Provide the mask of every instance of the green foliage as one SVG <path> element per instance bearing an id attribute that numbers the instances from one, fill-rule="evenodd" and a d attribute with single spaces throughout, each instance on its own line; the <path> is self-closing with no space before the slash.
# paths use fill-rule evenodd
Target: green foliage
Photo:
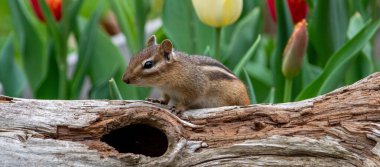
<path id="1" fill-rule="evenodd" d="M 316 5 L 313 16 L 309 25 L 309 29 L 310 39 L 311 43 L 315 48 L 317 55 L 313 58 L 319 66 L 323 67 L 332 54 L 344 44 L 346 40 L 346 34 L 348 26 L 349 21 L 348 8 L 348 0 L 317 0 L 315 5 Z"/>
<path id="2" fill-rule="evenodd" d="M 22 65 L 30 86 L 32 88 L 33 92 L 37 92 L 46 76 L 48 69 L 48 51 L 45 46 L 47 45 L 47 41 L 40 35 L 36 27 L 24 13 L 26 6 L 19 1 L 8 0 L 11 9 L 12 19 L 15 28 L 15 32 L 17 44 L 17 48 L 16 49 L 22 57 Z"/>
<path id="3" fill-rule="evenodd" d="M 63 14 L 61 21 L 56 21 L 44 0 L 39 0 L 46 22 L 39 21 L 35 15 L 29 1 L 9 0 L 0 2 L 0 79 L 4 94 L 21 97 L 26 88 L 30 89 L 35 98 L 56 99 L 76 99 L 82 97 L 84 83 L 90 83 L 89 98 L 100 99 L 144 99 L 150 93 L 150 89 L 136 87 L 124 84 L 121 79 L 128 62 L 123 53 L 114 44 L 111 39 L 99 26 L 99 21 L 105 12 L 111 10 L 115 15 L 121 31 L 125 37 L 129 55 L 135 55 L 144 47 L 147 36 L 145 29 L 148 22 L 157 18 L 162 20 L 162 26 L 153 32 L 159 41 L 168 38 L 172 41 L 176 50 L 192 54 L 214 56 L 216 31 L 199 20 L 190 1 L 167 0 L 163 1 L 147 0 L 96 0 L 92 1 L 76 0 L 64 0 L 62 7 Z M 287 84 L 292 90 L 285 88 L 285 80 L 281 70 L 284 49 L 293 31 L 293 23 L 286 1 L 276 0 L 277 23 L 271 24 L 266 13 L 266 1 L 254 0 L 244 0 L 243 10 L 239 19 L 234 23 L 221 29 L 221 61 L 246 83 L 252 103 L 275 103 L 284 102 L 285 89 L 288 93 L 287 101 L 302 100 L 326 93 L 344 85 L 350 84 L 379 70 L 379 66 L 374 57 L 375 44 L 372 40 L 380 26 L 378 5 L 375 1 L 343 0 L 307 0 L 309 13 L 306 19 L 308 23 L 309 45 L 303 61 L 300 74 Z M 68 54 L 77 54 L 78 61 L 74 65 L 74 71 L 69 71 Z M 77 46 L 69 46 L 68 42 L 71 37 Z M 273 33 L 274 26 L 277 32 Z"/>
<path id="4" fill-rule="evenodd" d="M 228 67 L 233 68 L 239 63 L 237 62 L 241 62 L 242 57 L 245 53 L 251 46 L 255 39 L 257 39 L 261 30 L 263 20 L 262 13 L 260 8 L 256 7 L 247 15 L 238 22 L 235 27 L 231 36 L 231 40 L 226 44 L 226 55 L 224 55 L 224 57 L 225 63 Z"/>
<path id="5" fill-rule="evenodd" d="M 80 92 L 81 87 L 83 84 L 84 77 L 87 69 L 90 64 L 90 60 L 94 53 L 97 34 L 97 26 L 96 26 L 99 19 L 100 14 L 99 10 L 98 10 L 86 26 L 85 26 L 83 35 L 79 42 L 79 49 L 77 67 L 75 70 L 71 84 L 71 90 L 70 94 L 72 99 L 74 99 L 78 97 Z"/>
<path id="6" fill-rule="evenodd" d="M 13 35 L 10 35 L 7 40 L 6 39 L 5 45 L 0 53 L 0 82 L 1 82 L 4 89 L 4 93 L 10 96 L 19 97 L 21 96 L 22 92 L 26 85 L 26 80 L 24 74 L 21 69 L 16 63 L 13 56 L 14 54 L 14 48 L 12 43 Z M 12 77 L 7 77 L 9 76 L 14 76 Z"/>
<path id="7" fill-rule="evenodd" d="M 241 72 L 243 69 L 243 68 L 249 60 L 254 54 L 254 53 L 258 47 L 258 46 L 260 42 L 261 38 L 259 35 L 256 40 L 251 47 L 247 52 L 241 59 L 240 61 L 235 67 L 233 71 L 237 76 L 239 76 Z"/>
<path id="8" fill-rule="evenodd" d="M 9 1 L 3 0 L 1 1 L 0 2 L 0 23 L 9 23 L 11 22 L 11 18 L 8 2 Z M 0 24 L 0 48 L 2 48 L 5 43 L 6 42 L 8 37 L 6 34 L 9 34 L 12 30 L 12 25 L 10 24 Z"/>
<path id="9" fill-rule="evenodd" d="M 186 52 L 190 54 L 203 53 L 207 46 L 213 46 L 215 33 L 213 28 L 207 26 L 200 22 L 196 15 L 192 6 L 191 1 L 165 0 L 163 8 L 162 20 L 163 22 L 163 29 L 167 37 L 173 41 L 175 49 Z"/>
<path id="10" fill-rule="evenodd" d="M 372 55 L 373 53 L 372 54 L 373 49 L 372 48 L 370 40 L 359 53 L 358 57 L 354 58 L 354 60 L 352 60 L 352 63 L 348 69 L 350 70 L 346 75 L 345 83 L 350 84 L 367 76 L 376 71 L 376 66 L 375 61 Z M 351 17 L 350 22 L 348 29 L 347 34 L 348 39 L 352 39 L 360 30 L 365 24 L 365 22 L 361 14 L 357 13 Z"/>
<path id="11" fill-rule="evenodd" d="M 282 59 L 283 51 L 290 36 L 293 29 L 292 24 L 293 26 L 292 18 L 291 20 L 290 14 L 287 7 L 285 3 L 284 2 L 286 1 L 276 1 L 277 24 L 277 46 L 275 50 L 274 54 L 271 59 L 271 66 L 274 88 L 274 102 L 281 102 L 283 99 L 284 93 L 285 79 L 283 75 L 282 74 L 281 68 L 282 64 Z"/>
<path id="12" fill-rule="evenodd" d="M 121 99 L 123 99 L 120 92 L 119 88 L 118 88 L 116 83 L 115 82 L 113 78 L 112 77 L 109 81 L 109 88 L 111 99 L 123 100 Z"/>
<path id="13" fill-rule="evenodd" d="M 247 72 L 245 72 L 247 71 L 243 69 L 244 75 L 247 86 L 250 99 L 250 100 L 252 104 L 256 104 L 257 102 L 257 101 L 254 88 L 252 84 L 252 82 Z"/>
<path id="14" fill-rule="evenodd" d="M 380 25 L 380 20 L 375 20 L 377 21 L 372 21 L 368 23 L 363 27 L 361 31 L 345 44 L 334 54 L 331 57 L 327 63 L 322 73 L 307 87 L 301 92 L 297 98 L 297 100 L 300 100 L 316 96 L 330 91 L 338 86 L 337 83 L 342 80 L 342 77 L 346 70 L 348 64 L 366 44 L 376 32 Z"/>
<path id="15" fill-rule="evenodd" d="M 128 1 L 122 0 L 113 0 L 109 1 L 111 8 L 115 13 L 122 32 L 123 32 L 128 40 L 128 45 L 130 50 L 132 54 L 136 54 L 140 50 L 143 48 L 144 44 L 145 34 L 144 35 L 145 25 L 146 21 L 149 10 L 149 1 L 145 0 L 133 0 Z"/>
<path id="16" fill-rule="evenodd" d="M 41 0 L 39 2 L 46 21 L 44 22 L 37 20 L 32 10 L 28 9 L 29 1 L 18 1 L 8 0 L 16 36 L 3 48 L 5 53 L 1 62 L 8 64 L 1 67 L 8 68 L 1 71 L 9 75 L 1 75 L 5 94 L 13 96 L 20 96 L 25 87 L 26 82 L 24 78 L 26 77 L 35 98 L 63 99 L 78 99 L 81 92 L 85 78 L 89 76 L 92 86 L 89 96 L 93 98 L 109 98 L 108 80 L 113 77 L 121 78 L 121 72 L 125 67 L 125 60 L 117 48 L 98 26 L 99 19 L 103 10 L 104 1 L 100 1 L 96 10 L 88 21 L 78 16 L 78 15 L 84 0 L 64 1 L 62 11 L 65 13 L 60 21 L 56 21 L 45 1 Z M 75 41 L 78 45 L 77 51 L 78 55 L 78 60 L 74 68 L 73 76 L 68 76 L 69 71 L 67 62 L 68 46 L 68 39 L 72 33 L 75 37 Z M 13 60 L 12 54 L 16 60 L 19 54 L 22 68 Z M 15 47 L 14 51 L 9 48 L 14 48 L 9 43 L 13 43 Z"/>

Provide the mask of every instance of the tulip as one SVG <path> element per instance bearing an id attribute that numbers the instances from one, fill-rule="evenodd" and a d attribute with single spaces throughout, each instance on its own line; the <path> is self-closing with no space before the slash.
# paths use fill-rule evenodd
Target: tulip
<path id="1" fill-rule="evenodd" d="M 303 61 L 303 58 L 305 54 L 307 48 L 308 40 L 307 27 L 306 29 L 307 24 L 305 20 L 302 20 L 296 25 L 292 34 L 286 46 L 283 54 L 283 58 L 282 71 L 285 77 L 288 78 L 292 78 L 296 76 L 299 72 Z"/>
<path id="2" fill-rule="evenodd" d="M 220 60 L 219 54 L 220 46 L 220 31 L 221 27 L 229 25 L 235 22 L 240 16 L 242 12 L 243 4 L 243 0 L 192 0 L 192 3 L 195 9 L 195 11 L 198 17 L 203 23 L 207 25 L 215 28 L 216 33 L 214 51 L 215 58 Z"/>
<path id="3" fill-rule="evenodd" d="M 290 13 L 292 17 L 293 23 L 295 24 L 302 20 L 303 19 L 305 19 L 308 12 L 308 7 L 306 1 L 307 0 L 287 0 L 287 3 L 289 7 Z M 267 4 L 268 8 L 273 20 L 276 21 L 275 1 L 276 0 L 267 0 Z"/>
<path id="4" fill-rule="evenodd" d="M 243 5 L 243 1 L 241 0 L 192 0 L 192 3 L 195 9 L 197 15 L 203 23 L 204 23 L 212 27 L 220 27 L 232 24 L 233 23 L 238 19 L 241 14 Z"/>
<path id="5" fill-rule="evenodd" d="M 297 76 L 301 68 L 304 56 L 306 52 L 308 41 L 307 24 L 305 19 L 304 19 L 298 23 L 295 27 L 293 32 L 286 46 L 283 54 L 282 71 L 282 72 L 286 79 L 285 88 L 285 92 L 284 101 L 289 101 L 291 96 L 291 91 L 292 79 L 296 76 Z"/>
<path id="6" fill-rule="evenodd" d="M 52 13 L 53 14 L 56 21 L 59 21 L 61 19 L 62 9 L 62 0 L 47 0 L 45 1 L 47 5 L 50 9 Z M 43 13 L 40 7 L 38 0 L 30 0 L 31 4 L 32 4 L 33 10 L 39 19 L 41 21 L 45 22 L 45 17 L 44 19 Z"/>

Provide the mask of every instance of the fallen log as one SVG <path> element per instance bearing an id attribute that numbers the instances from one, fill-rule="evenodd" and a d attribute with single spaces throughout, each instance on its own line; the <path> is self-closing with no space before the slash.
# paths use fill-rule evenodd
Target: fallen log
<path id="1" fill-rule="evenodd" d="M 13 98 L 4 96 L 0 96 L 0 166 L 216 166 L 286 166 L 380 166 L 380 85 L 380 73 L 376 73 L 352 85 L 341 88 L 325 95 L 304 101 L 280 104 L 238 106 L 193 110 L 185 112 L 182 118 L 173 115 L 166 106 L 143 101 L 93 100 L 40 100 Z"/>

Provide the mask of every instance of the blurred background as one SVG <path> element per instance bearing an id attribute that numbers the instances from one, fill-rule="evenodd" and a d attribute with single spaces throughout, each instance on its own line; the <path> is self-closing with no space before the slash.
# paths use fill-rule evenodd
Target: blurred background
<path id="1" fill-rule="evenodd" d="M 16 97 L 47 99 L 143 99 L 152 95 L 152 89 L 130 86 L 122 83 L 121 77 L 131 57 L 140 51 L 145 45 L 146 39 L 155 34 L 159 43 L 164 39 L 171 39 L 176 50 L 191 54 L 210 56 L 222 62 L 246 83 L 252 103 L 276 103 L 302 100 L 323 94 L 342 86 L 351 84 L 375 72 L 380 70 L 380 1 L 376 0 L 180 0 L 16 0 L 0 0 L 0 94 Z"/>

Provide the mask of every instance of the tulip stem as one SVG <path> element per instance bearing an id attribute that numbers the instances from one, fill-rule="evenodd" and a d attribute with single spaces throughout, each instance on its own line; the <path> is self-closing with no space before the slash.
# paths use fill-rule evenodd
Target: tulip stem
<path id="1" fill-rule="evenodd" d="M 220 43 L 221 29 L 222 28 L 219 27 L 215 28 L 215 32 L 216 32 L 215 36 L 215 40 L 214 53 L 214 58 L 220 61 L 221 60 L 220 51 Z"/>
<path id="2" fill-rule="evenodd" d="M 59 73 L 58 82 L 59 83 L 58 90 L 58 98 L 61 99 L 67 99 L 67 75 L 66 77 L 67 71 L 66 57 L 67 53 L 67 46 L 64 42 L 61 46 L 61 49 L 57 49 L 59 53 L 56 53 L 58 57 L 57 56 L 58 66 L 58 75 Z M 67 38 L 66 39 L 67 41 Z"/>
<path id="3" fill-rule="evenodd" d="M 290 79 L 286 78 L 285 81 L 285 88 L 284 92 L 285 90 L 284 95 L 284 102 L 289 102 L 291 101 L 292 85 L 292 79 Z"/>

